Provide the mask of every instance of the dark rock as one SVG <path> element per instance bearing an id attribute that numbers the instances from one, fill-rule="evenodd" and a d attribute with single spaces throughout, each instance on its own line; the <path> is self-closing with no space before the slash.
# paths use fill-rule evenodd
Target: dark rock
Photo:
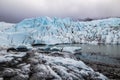
<path id="1" fill-rule="evenodd" d="M 50 48 L 48 47 L 44 49 L 45 52 L 49 52 L 50 50 Z"/>
<path id="2" fill-rule="evenodd" d="M 58 49 L 53 49 L 50 51 L 61 51 Z"/>
<path id="3" fill-rule="evenodd" d="M 82 49 L 76 49 L 75 52 L 81 52 Z"/>
<path id="4" fill-rule="evenodd" d="M 19 46 L 16 48 L 12 47 L 7 49 L 7 52 L 11 52 L 9 51 L 16 52 L 25 52 L 29 50 L 26 46 Z"/>
<path id="5" fill-rule="evenodd" d="M 15 52 L 17 51 L 17 49 L 12 47 L 10 48 L 8 48 L 7 51 L 8 52 L 12 51 Z"/>
<path id="6" fill-rule="evenodd" d="M 79 56 L 82 55 L 82 52 L 78 52 L 74 53 L 75 56 Z"/>
<path id="7" fill-rule="evenodd" d="M 38 46 L 46 46 L 46 44 L 38 43 L 40 44 L 31 44 L 33 47 Z"/>
<path id="8" fill-rule="evenodd" d="M 25 52 L 29 50 L 26 46 L 19 46 L 15 49 L 19 52 Z"/>

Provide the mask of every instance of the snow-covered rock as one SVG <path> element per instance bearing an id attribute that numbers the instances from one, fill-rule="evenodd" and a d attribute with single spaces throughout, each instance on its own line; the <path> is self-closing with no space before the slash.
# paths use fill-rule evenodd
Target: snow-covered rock
<path id="1" fill-rule="evenodd" d="M 17 62 L 22 60 L 21 59 L 25 56 L 26 56 L 26 53 L 13 54 L 7 54 L 9 53 L 2 55 L 1 53 L 0 56 L 0 64 L 3 63 L 7 63 L 5 62 L 9 63 L 13 62 L 13 64 L 19 63 Z"/>
<path id="2" fill-rule="evenodd" d="M 54 46 L 53 48 L 52 46 L 50 50 L 53 51 L 61 51 L 62 53 L 62 51 L 66 52 L 70 52 L 73 53 L 77 51 L 81 50 L 81 47 L 69 46 L 70 47 L 66 46 L 62 47 Z"/>
<path id="3" fill-rule="evenodd" d="M 63 51 L 65 51 L 73 53 L 79 50 L 81 50 L 81 47 L 74 47 L 76 46 L 72 47 L 73 46 L 69 47 L 65 47 L 64 46 Z"/>
<path id="4" fill-rule="evenodd" d="M 2 60 L 1 59 L 0 66 L 1 64 L 0 68 L 3 68 L 3 70 L 0 70 L 1 74 L 0 75 L 2 77 L 6 80 L 107 80 L 109 79 L 102 74 L 98 72 L 95 72 L 92 68 L 88 66 L 83 62 L 80 60 L 78 61 L 77 59 L 73 58 L 69 55 L 71 55 L 70 53 L 68 54 L 64 52 L 49 52 L 47 55 L 44 51 L 44 53 L 40 53 L 36 51 L 30 50 L 32 51 L 30 51 L 26 53 L 17 53 L 13 55 L 13 53 L 6 54 L 0 57 L 8 56 L 5 58 L 10 57 L 12 57 L 12 60 L 8 60 L 6 61 Z M 59 56 L 59 54 L 62 54 L 66 56 Z M 58 56 L 52 55 L 55 54 L 58 53 Z M 3 63 L 2 61 L 3 61 L 5 62 Z"/>

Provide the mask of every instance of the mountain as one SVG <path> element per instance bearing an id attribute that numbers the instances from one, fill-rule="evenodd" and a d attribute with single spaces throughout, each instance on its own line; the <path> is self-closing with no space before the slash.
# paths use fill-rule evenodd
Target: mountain
<path id="1" fill-rule="evenodd" d="M 100 20 L 86 21 L 87 22 L 81 21 L 75 21 L 69 18 L 65 18 L 63 19 L 55 17 L 54 18 L 44 17 L 40 17 L 38 18 L 34 18 L 26 19 L 15 25 L 14 26 L 4 30 L 0 31 L 0 39 L 1 39 L 0 43 L 2 43 L 4 45 L 22 45 L 20 44 L 28 45 L 40 43 L 50 44 L 67 43 L 81 43 L 96 44 L 100 43 L 109 44 L 120 44 L 120 18 L 112 18 Z M 1 23 L 0 25 L 1 27 Z"/>

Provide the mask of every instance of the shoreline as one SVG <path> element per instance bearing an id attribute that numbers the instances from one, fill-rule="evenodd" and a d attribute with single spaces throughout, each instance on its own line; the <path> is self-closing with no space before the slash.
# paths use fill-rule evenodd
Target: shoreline
<path id="1" fill-rule="evenodd" d="M 87 60 L 84 58 L 78 58 L 78 60 L 82 60 L 83 62 L 89 66 L 94 70 L 101 73 L 106 76 L 111 80 L 119 80 L 120 78 L 120 61 L 118 58 L 114 58 L 110 57 L 112 59 L 114 59 L 118 61 L 119 63 L 119 64 L 110 64 L 103 62 L 97 61 L 93 60 L 95 61 L 88 59 Z M 98 55 L 96 56 L 101 56 L 101 55 L 96 53 L 97 54 L 93 54 L 90 56 Z M 84 54 L 83 52 L 82 54 Z M 102 56 L 103 56 L 104 55 L 102 55 Z"/>
<path id="2" fill-rule="evenodd" d="M 58 51 L 54 51 L 54 50 L 58 50 L 55 48 L 53 48 L 53 51 L 47 51 L 49 52 L 44 51 L 47 49 L 42 48 L 44 49 L 40 49 L 39 47 L 37 48 L 38 47 L 34 48 L 35 50 L 34 49 L 33 53 L 30 54 L 35 55 L 36 55 L 36 54 L 32 54 L 35 53 L 36 52 L 40 54 L 37 54 L 38 55 L 50 56 L 55 58 L 58 57 L 64 58 L 68 58 L 78 61 L 82 61 L 88 66 L 92 68 L 95 72 L 99 72 L 106 76 L 107 77 L 111 80 L 119 80 L 120 78 L 120 70 L 119 72 L 120 66 L 120 59 L 114 58 L 110 58 L 112 57 L 107 56 L 97 53 L 90 53 L 92 52 L 88 53 L 82 53 L 79 51 L 75 53 L 75 52 L 71 54 L 70 52 L 59 51 L 59 48 Z M 12 52 L 6 52 L 7 50 L 3 48 L 2 50 L 1 48 L 1 53 L 4 53 L 5 50 L 5 55 L 7 55 L 9 53 L 9 54 L 13 54 L 18 55 L 16 54 L 21 54 L 21 52 L 14 52 L 14 51 Z M 26 63 L 26 61 L 24 62 L 23 60 L 22 63 Z M 112 64 L 110 64 L 110 62 L 111 60 L 113 62 L 111 62 Z M 108 60 L 108 62 L 104 62 L 107 60 Z M 99 60 L 103 60 L 104 61 L 99 61 Z M 29 61 L 28 59 L 27 63 Z M 3 55 L 4 55 L 4 54 L 0 54 Z M 25 53 L 27 53 L 26 51 Z M 9 64 L 11 64 L 10 62 Z M 114 64 L 112 63 L 116 63 Z M 88 78 L 90 78 L 89 76 Z M 32 59 L 32 56 L 31 57 Z M 44 63 L 44 60 L 43 61 Z M 117 66 L 116 64 L 117 63 Z M 9 66 L 8 67 L 9 69 Z M 12 70 L 12 67 L 11 68 Z"/>

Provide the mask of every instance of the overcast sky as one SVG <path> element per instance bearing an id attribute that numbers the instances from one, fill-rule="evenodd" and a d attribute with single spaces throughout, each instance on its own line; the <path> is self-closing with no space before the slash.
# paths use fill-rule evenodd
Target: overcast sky
<path id="1" fill-rule="evenodd" d="M 112 17 L 120 17 L 120 0 L 0 0 L 0 21 L 13 22 L 18 22 L 25 18 L 36 17 L 46 16 L 53 17 L 64 17 L 81 18 L 88 18 L 86 17 L 93 18 L 97 18 Z"/>

